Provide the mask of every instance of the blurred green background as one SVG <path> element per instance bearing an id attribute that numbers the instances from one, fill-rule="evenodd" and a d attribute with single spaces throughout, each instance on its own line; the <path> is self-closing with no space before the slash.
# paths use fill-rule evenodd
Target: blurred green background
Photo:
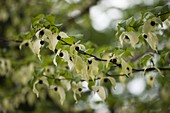
<path id="1" fill-rule="evenodd" d="M 154 7 L 163 5 L 170 4 L 169 0 L 0 0 L 0 58 L 10 59 L 12 63 L 13 68 L 17 70 L 24 66 L 21 65 L 28 65 L 28 62 L 39 62 L 29 54 L 33 54 L 28 50 L 18 50 L 19 42 L 13 41 L 15 36 L 28 31 L 31 29 L 31 24 L 32 18 L 40 14 L 50 15 L 54 15 L 56 19 L 54 23 L 61 25 L 59 29 L 67 33 L 71 36 L 75 36 L 79 40 L 83 42 L 90 42 L 94 43 L 94 46 L 99 48 L 107 46 L 116 47 L 118 42 L 118 40 L 115 35 L 116 33 L 116 24 L 122 20 L 128 19 L 130 16 L 139 17 L 141 11 L 154 8 Z M 91 113 L 158 113 L 162 112 L 166 113 L 170 112 L 170 75 L 165 77 L 158 77 L 157 83 L 159 82 L 158 86 L 151 88 L 147 86 L 139 86 L 139 89 L 144 87 L 143 91 L 136 95 L 132 93 L 128 90 L 128 87 L 124 86 L 120 83 L 117 85 L 119 86 L 117 94 L 113 91 L 114 92 L 109 92 L 106 102 L 102 103 L 95 101 L 89 97 L 90 93 L 89 92 L 85 93 L 79 102 L 76 105 L 72 97 L 72 93 L 70 93 L 66 100 L 67 102 L 63 105 L 61 105 L 52 98 L 47 97 L 39 99 L 35 99 L 35 101 L 31 106 L 27 101 L 23 101 L 13 110 L 9 111 L 14 113 L 73 113 L 82 113 L 86 112 Z M 19 92 L 21 91 L 22 86 L 21 86 L 13 81 L 10 76 L 0 76 L 0 112 L 4 113 L 8 112 L 7 110 L 3 108 L 4 103 L 4 99 L 10 100 L 14 97 L 22 97 Z M 15 105 L 15 101 L 9 101 L 6 103 L 10 102 L 11 106 Z M 138 82 L 143 82 L 140 84 L 144 84 L 142 78 L 138 78 Z M 170 36 L 168 29 L 165 33 Z M 27 60 L 23 61 L 28 55 L 30 55 Z M 168 71 L 163 74 L 168 75 L 170 74 Z M 22 98 L 27 98 L 26 93 Z M 170 55 L 166 57 L 170 58 Z M 167 67 L 169 64 L 167 62 Z"/>

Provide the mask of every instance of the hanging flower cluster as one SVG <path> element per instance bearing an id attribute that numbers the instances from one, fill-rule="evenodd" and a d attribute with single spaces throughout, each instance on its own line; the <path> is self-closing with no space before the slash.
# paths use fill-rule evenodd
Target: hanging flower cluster
<path id="1" fill-rule="evenodd" d="M 140 36 L 144 38 L 152 49 L 156 51 L 157 51 L 158 40 L 157 36 L 154 32 L 155 30 L 155 26 L 159 24 L 162 26 L 163 26 L 162 23 L 161 19 L 158 17 L 154 17 L 152 16 L 151 18 L 147 19 L 144 23 L 142 31 L 142 33 L 138 31 L 126 31 L 122 33 L 119 37 L 120 43 L 122 47 L 123 45 L 124 38 L 125 39 L 129 39 L 130 41 L 131 46 L 134 48 L 136 47 L 136 45 L 139 41 Z"/>
<path id="2" fill-rule="evenodd" d="M 126 78 L 132 75 L 133 71 L 133 66 L 131 66 L 127 59 L 122 56 L 127 53 L 123 52 L 119 52 L 117 53 L 113 51 L 110 55 L 108 55 L 106 59 L 102 59 L 98 57 L 88 53 L 86 47 L 78 41 L 74 41 L 72 36 L 67 35 L 65 32 L 59 31 L 57 27 L 53 29 L 45 27 L 42 25 L 36 29 L 34 34 L 32 34 L 34 38 L 26 39 L 19 45 L 20 50 L 24 45 L 29 47 L 34 54 L 42 61 L 41 54 L 40 52 L 42 48 L 44 49 L 48 49 L 53 52 L 53 60 L 51 63 L 55 64 L 53 66 L 49 66 L 43 67 L 38 75 L 33 77 L 33 91 L 37 97 L 40 97 L 42 89 L 46 88 L 49 92 L 49 95 L 54 98 L 59 98 L 60 103 L 63 104 L 66 97 L 66 91 L 72 90 L 73 96 L 76 102 L 78 101 L 77 96 L 81 96 L 81 93 L 87 88 L 82 85 L 82 81 L 86 81 L 88 84 L 88 89 L 95 93 L 97 93 L 103 102 L 106 98 L 107 94 L 107 90 L 104 84 L 109 81 L 115 89 L 116 85 L 116 82 L 114 78 L 115 77 L 107 76 L 106 72 L 114 65 L 116 67 L 115 72 L 123 76 L 119 77 L 120 81 L 124 83 Z M 119 39 L 121 46 L 125 45 L 124 42 L 128 38 L 129 42 L 134 49 L 136 48 L 138 43 L 143 42 L 139 39 L 142 37 L 149 45 L 153 50 L 157 51 L 158 38 L 154 31 L 155 31 L 155 26 L 159 24 L 162 26 L 162 22 L 160 18 L 155 16 L 151 16 L 148 18 L 143 20 L 142 28 L 137 30 L 132 28 L 125 28 L 123 32 L 120 33 L 120 28 L 119 31 Z M 27 78 L 23 82 L 22 80 L 22 84 L 26 84 L 28 79 L 32 77 L 29 73 Z M 135 23 L 133 18 L 130 23 L 128 20 L 128 26 L 134 27 L 130 25 Z M 29 69 L 32 74 L 33 69 L 33 65 L 30 65 Z M 98 62 L 100 61 L 104 61 L 104 63 Z M 22 70 L 24 71 L 25 69 L 23 66 Z M 104 67 L 108 69 L 100 69 Z M 159 72 L 161 71 L 155 67 Z M 17 74 L 20 76 L 20 73 Z"/>

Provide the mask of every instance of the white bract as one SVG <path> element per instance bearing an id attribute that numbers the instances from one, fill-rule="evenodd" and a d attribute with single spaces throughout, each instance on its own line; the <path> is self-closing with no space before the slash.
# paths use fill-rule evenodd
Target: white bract
<path id="1" fill-rule="evenodd" d="M 151 75 L 150 75 L 146 77 L 146 82 L 149 86 L 153 87 L 155 79 L 155 76 Z"/>
<path id="2" fill-rule="evenodd" d="M 41 85 L 45 84 L 48 88 L 49 86 L 49 84 L 47 80 L 47 77 L 43 76 L 42 77 L 36 80 L 33 85 L 33 92 L 37 95 L 35 96 L 39 97 L 39 92 L 36 87 L 37 85 Z M 42 83 L 40 84 L 39 82 L 41 79 Z"/>
<path id="3" fill-rule="evenodd" d="M 31 64 L 27 65 L 29 66 L 25 65 L 27 66 L 23 66 L 17 71 L 15 72 L 17 73 L 12 76 L 12 80 L 17 84 L 27 85 L 30 80 L 31 80 L 33 72 L 34 72 L 34 64 L 33 63 Z"/>
<path id="4" fill-rule="evenodd" d="M 76 94 L 77 95 L 81 96 L 81 95 L 83 88 L 81 81 L 77 83 L 73 81 L 71 85 L 72 85 L 72 90 L 74 94 L 73 96 L 77 104 L 78 101 L 77 98 Z"/>
<path id="5" fill-rule="evenodd" d="M 122 68 L 120 74 L 125 74 L 127 76 L 132 75 L 132 68 L 125 60 L 121 58 L 121 66 Z"/>
<path id="6" fill-rule="evenodd" d="M 40 43 L 41 40 L 39 39 L 37 39 L 33 41 L 29 40 L 25 40 L 20 44 L 19 48 L 22 49 L 22 46 L 26 44 L 27 44 L 32 51 L 33 53 L 37 55 L 40 60 L 41 58 L 39 57 L 41 57 L 40 53 L 40 49 L 42 45 Z"/>
<path id="7" fill-rule="evenodd" d="M 39 39 L 42 39 L 49 43 L 49 46 L 48 46 L 50 50 L 54 51 L 57 44 L 59 40 L 58 41 L 57 36 L 60 36 L 62 38 L 69 38 L 69 37 L 66 33 L 62 32 L 57 33 L 56 31 L 56 33 L 52 33 L 51 30 L 43 28 L 36 33 L 36 37 Z M 41 32 L 43 32 L 43 33 L 42 37 L 41 34 L 40 36 Z"/>
<path id="8" fill-rule="evenodd" d="M 95 59 L 94 57 L 90 57 L 92 58 L 88 58 L 88 65 L 87 70 L 88 74 L 92 79 L 93 81 L 94 79 L 98 74 L 98 69 L 99 71 L 98 67 L 98 63 Z"/>
<path id="9" fill-rule="evenodd" d="M 74 55 L 72 61 L 73 59 L 74 66 L 77 73 L 77 74 L 81 74 L 79 75 L 83 78 L 81 79 L 88 80 L 89 80 L 89 76 L 87 70 L 88 67 L 87 66 L 86 62 L 78 55 Z"/>
<path id="10" fill-rule="evenodd" d="M 71 45 L 70 48 L 70 53 L 71 55 L 76 54 L 78 53 L 76 49 L 76 46 L 79 50 L 84 51 L 85 51 L 85 46 L 83 44 L 79 44 L 80 42 L 81 41 L 77 41 L 76 43 Z"/>
<path id="11" fill-rule="evenodd" d="M 63 105 L 65 98 L 65 92 L 63 88 L 60 86 L 52 85 L 51 84 L 50 89 L 53 90 L 54 96 L 56 92 L 59 96 L 60 98 L 60 103 Z"/>
<path id="12" fill-rule="evenodd" d="M 62 61 L 67 62 L 70 70 L 73 70 L 74 66 L 73 62 L 71 61 L 72 59 L 67 50 L 63 50 L 59 49 L 55 55 L 53 59 L 53 63 L 57 66 L 57 64 L 56 60 L 57 56 L 59 56 L 64 60 Z M 61 55 L 62 53 L 62 57 Z"/>
<path id="13" fill-rule="evenodd" d="M 145 39 L 150 46 L 153 50 L 157 51 L 156 46 L 157 48 L 158 43 L 158 39 L 155 33 L 151 32 L 146 33 L 148 34 L 144 34 L 148 37 L 146 38 Z"/>
<path id="14" fill-rule="evenodd" d="M 1 58 L 0 59 L 0 75 L 4 76 L 5 74 L 7 76 L 11 70 L 12 69 L 11 66 L 11 61 L 7 59 Z"/>
<path id="15" fill-rule="evenodd" d="M 141 34 L 137 32 L 132 31 L 130 32 L 124 32 L 120 35 L 119 39 L 121 46 L 123 46 L 123 42 L 125 38 L 129 38 L 130 42 L 130 44 L 131 44 L 133 48 L 135 48 L 137 43 L 139 42 L 139 37 Z"/>
<path id="16" fill-rule="evenodd" d="M 109 63 L 112 59 L 116 59 L 116 55 L 111 53 L 110 52 L 108 59 L 107 57 L 106 68 L 108 68 Z"/>
<path id="17" fill-rule="evenodd" d="M 106 98 L 106 92 L 104 87 L 102 86 L 92 86 L 92 90 L 95 92 L 97 92 L 97 93 L 102 100 L 103 102 Z"/>
<path id="18" fill-rule="evenodd" d="M 154 29 L 155 24 L 161 24 L 159 25 L 163 26 L 161 19 L 158 17 L 154 17 L 150 19 L 148 19 L 148 20 L 144 22 L 143 29 L 144 33 L 148 33 L 153 31 Z M 152 23 L 153 23 L 153 24 L 152 25 Z"/>
<path id="19" fill-rule="evenodd" d="M 104 80 L 108 79 L 111 83 L 114 88 L 116 87 L 116 82 L 114 78 L 112 77 L 102 77 L 100 81 L 100 83 L 101 85 L 105 83 L 106 81 Z"/>

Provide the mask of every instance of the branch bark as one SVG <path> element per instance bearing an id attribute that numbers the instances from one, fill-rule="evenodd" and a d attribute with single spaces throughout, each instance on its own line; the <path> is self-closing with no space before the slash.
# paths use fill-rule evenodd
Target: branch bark
<path id="1" fill-rule="evenodd" d="M 89 9 L 93 6 L 97 4 L 99 0 L 93 0 L 93 1 L 81 10 L 80 13 L 79 13 L 76 15 L 72 17 L 69 17 L 66 21 L 61 28 L 63 30 L 65 30 L 67 26 L 71 23 L 72 23 L 77 19 L 89 12 Z"/>

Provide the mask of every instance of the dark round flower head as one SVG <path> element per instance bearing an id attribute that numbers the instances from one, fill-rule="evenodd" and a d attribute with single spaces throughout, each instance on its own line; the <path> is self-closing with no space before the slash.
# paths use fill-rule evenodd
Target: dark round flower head
<path id="1" fill-rule="evenodd" d="M 76 51 L 79 51 L 79 47 L 77 45 L 75 48 Z"/>
<path id="2" fill-rule="evenodd" d="M 72 61 L 72 57 L 68 58 L 71 60 L 69 61 Z"/>
<path id="3" fill-rule="evenodd" d="M 58 35 L 57 38 L 57 40 L 60 40 L 61 38 L 62 37 Z"/>
<path id="4" fill-rule="evenodd" d="M 39 33 L 40 36 L 43 36 L 44 34 L 44 30 L 41 30 Z"/>
<path id="5" fill-rule="evenodd" d="M 121 64 L 117 64 L 117 66 L 121 68 L 123 66 Z"/>
<path id="6" fill-rule="evenodd" d="M 153 21 L 150 22 L 151 26 L 155 26 L 156 23 Z"/>
<path id="7" fill-rule="evenodd" d="M 150 78 L 151 82 L 153 79 L 152 75 Z"/>
<path id="8" fill-rule="evenodd" d="M 78 88 L 78 91 L 81 92 L 82 90 L 82 88 Z"/>
<path id="9" fill-rule="evenodd" d="M 104 80 L 105 83 L 109 81 L 108 80 L 106 77 Z"/>
<path id="10" fill-rule="evenodd" d="M 143 36 L 146 40 L 147 36 L 145 33 Z"/>
<path id="11" fill-rule="evenodd" d="M 125 34 L 125 39 L 129 39 L 130 38 L 126 35 Z"/>
<path id="12" fill-rule="evenodd" d="M 88 63 L 91 64 L 92 64 L 92 60 L 88 60 Z"/>
<path id="13" fill-rule="evenodd" d="M 28 46 L 29 45 L 28 41 L 26 44 L 25 42 L 25 46 Z"/>
<path id="14" fill-rule="evenodd" d="M 115 63 L 117 62 L 117 59 L 113 58 L 115 59 L 111 59 L 110 62 Z"/>
<path id="15" fill-rule="evenodd" d="M 57 91 L 59 89 L 56 87 L 55 86 L 54 91 Z"/>
<path id="16" fill-rule="evenodd" d="M 43 84 L 43 81 L 41 80 L 40 79 L 38 83 L 40 84 Z"/>
<path id="17" fill-rule="evenodd" d="M 44 45 L 44 41 L 42 39 L 40 42 L 41 45 Z"/>
<path id="18" fill-rule="evenodd" d="M 61 57 L 65 56 L 64 55 L 63 52 L 60 52 L 59 55 Z"/>

